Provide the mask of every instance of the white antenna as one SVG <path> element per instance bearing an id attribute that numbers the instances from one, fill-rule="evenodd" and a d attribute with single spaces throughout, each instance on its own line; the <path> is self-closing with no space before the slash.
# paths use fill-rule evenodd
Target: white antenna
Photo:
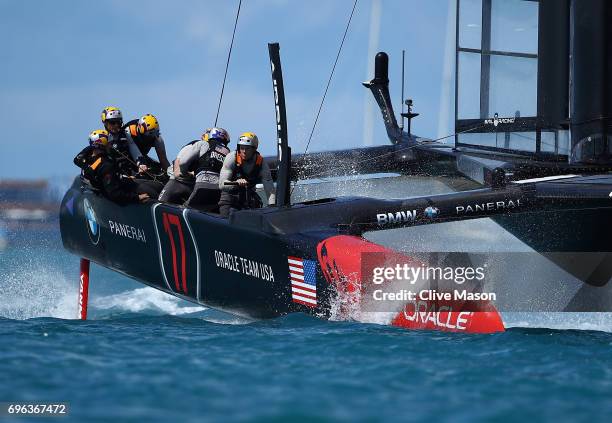
<path id="1" fill-rule="evenodd" d="M 404 125 L 404 118 L 403 114 L 404 110 L 404 93 L 405 71 L 405 50 L 402 50 L 402 61 L 401 84 L 401 96 L 400 115 L 400 119 L 399 126 L 400 132 L 403 131 Z"/>

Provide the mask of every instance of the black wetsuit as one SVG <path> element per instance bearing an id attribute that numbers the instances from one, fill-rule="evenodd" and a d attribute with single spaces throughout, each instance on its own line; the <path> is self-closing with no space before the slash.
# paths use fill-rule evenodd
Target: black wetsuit
<path id="1" fill-rule="evenodd" d="M 192 192 L 194 187 L 194 178 L 189 179 L 187 178 L 182 178 L 180 179 L 170 179 L 163 188 L 159 196 L 159 201 L 174 204 L 183 204 L 188 199 Z"/>
<path id="2" fill-rule="evenodd" d="M 110 134 L 109 141 L 110 147 L 109 154 L 113 159 L 118 173 L 124 175 L 129 176 L 137 173 L 138 169 L 135 161 L 131 158 L 127 136 L 122 129 L 118 134 Z"/>
<path id="3" fill-rule="evenodd" d="M 122 131 L 129 133 L 132 139 L 138 148 L 140 152 L 143 156 L 147 156 L 150 151 L 155 145 L 156 138 L 140 134 L 137 128 L 138 123 L 139 119 L 135 119 L 126 123 L 123 127 Z"/>
<path id="4" fill-rule="evenodd" d="M 252 209 L 262 207 L 262 201 L 256 191 L 256 184 L 262 181 L 261 175 L 264 162 L 262 157 L 257 151 L 250 161 L 253 165 L 247 173 L 245 166 L 238 152 L 234 152 L 233 161 L 230 160 L 224 164 L 224 173 L 221 178 L 230 181 L 235 181 L 239 179 L 245 179 L 248 183 L 247 187 L 233 186 L 224 186 L 220 198 L 219 204 L 220 214 L 227 218 L 232 210 Z M 230 175 L 226 174 L 231 170 Z"/>
<path id="5" fill-rule="evenodd" d="M 103 195 L 112 201 L 121 204 L 135 203 L 139 201 L 139 194 L 146 193 L 154 199 L 158 196 L 159 188 L 154 187 L 154 182 L 120 177 L 118 166 L 114 158 L 103 149 L 93 146 L 88 146 L 79 153 L 74 159 L 74 163 L 82 169 L 82 174 L 91 184 L 95 188 L 101 191 Z"/>

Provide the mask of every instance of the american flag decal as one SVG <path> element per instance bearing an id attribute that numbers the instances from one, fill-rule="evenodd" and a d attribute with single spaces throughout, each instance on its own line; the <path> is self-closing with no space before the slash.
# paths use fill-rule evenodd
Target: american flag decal
<path id="1" fill-rule="evenodd" d="M 299 303 L 311 307 L 316 307 L 317 303 L 316 296 L 316 262 L 312 260 L 304 260 L 300 258 L 290 256 L 288 259 L 289 273 L 291 281 L 292 298 L 293 302 Z"/>

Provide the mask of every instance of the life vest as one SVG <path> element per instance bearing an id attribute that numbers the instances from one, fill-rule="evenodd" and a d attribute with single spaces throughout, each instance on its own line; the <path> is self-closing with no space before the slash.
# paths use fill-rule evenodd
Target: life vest
<path id="1" fill-rule="evenodd" d="M 149 151 L 155 146 L 156 137 L 153 137 L 141 134 L 138 131 L 138 119 L 134 119 L 125 124 L 123 128 L 124 131 L 129 134 L 143 156 L 148 155 Z"/>
<path id="2" fill-rule="evenodd" d="M 215 139 L 208 140 L 209 148 L 207 152 L 199 158 L 195 172 L 196 176 L 203 172 L 212 173 L 219 175 L 221 169 L 226 156 L 230 151 L 225 144 Z"/>
<path id="3" fill-rule="evenodd" d="M 235 168 L 231 179 L 233 180 L 242 179 L 240 178 L 246 179 L 251 186 L 255 186 L 260 178 L 261 171 L 263 163 L 263 156 L 260 155 L 259 152 L 255 152 L 255 163 L 251 171 L 247 173 L 244 168 L 245 163 L 242 159 L 237 150 L 236 152 L 235 161 Z"/>
<path id="4" fill-rule="evenodd" d="M 123 131 L 116 135 L 112 134 L 109 138 L 110 148 L 110 154 L 116 163 L 120 173 L 127 175 L 130 175 L 137 170 L 135 164 L 134 164 L 130 154 L 127 137 Z"/>
<path id="5" fill-rule="evenodd" d="M 255 189 L 256 184 L 260 179 L 263 162 L 263 157 L 256 151 L 255 162 L 250 172 L 246 172 L 244 166 L 246 164 L 241 158 L 237 151 L 236 153 L 235 160 L 235 166 L 230 180 L 235 181 L 242 178 L 247 180 L 248 184 L 246 189 L 239 187 L 233 187 L 229 190 L 222 191 L 219 206 L 228 205 L 237 209 L 252 209 L 262 207 L 262 201 Z"/>
<path id="6" fill-rule="evenodd" d="M 207 140 L 209 147 L 207 152 L 198 158 L 198 160 L 194 162 L 189 166 L 188 171 L 193 171 L 196 176 L 205 173 L 211 174 L 217 177 L 217 180 L 225 158 L 230 151 L 225 144 L 215 139 Z M 198 142 L 207 142 L 205 141 L 195 140 L 185 145 L 185 146 L 192 145 Z"/>
<path id="7" fill-rule="evenodd" d="M 111 159 L 104 153 L 98 154 L 94 156 L 93 154 L 96 149 L 95 147 L 88 147 L 75 157 L 74 163 L 82 169 L 82 174 L 91 184 L 95 188 L 102 190 L 103 188 L 103 181 L 102 179 L 103 175 L 101 171 L 105 164 Z"/>

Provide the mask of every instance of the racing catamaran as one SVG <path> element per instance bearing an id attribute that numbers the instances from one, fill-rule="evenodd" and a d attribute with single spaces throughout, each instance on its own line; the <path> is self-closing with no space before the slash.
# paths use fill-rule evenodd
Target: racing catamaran
<path id="1" fill-rule="evenodd" d="M 463 119 L 461 106 L 456 114 L 457 133 L 454 148 L 404 133 L 397 123 L 388 91 L 388 56 L 381 52 L 376 57 L 375 78 L 366 83 L 381 109 L 391 145 L 293 156 L 288 144 L 282 74 L 278 44 L 269 44 L 269 50 L 277 118 L 278 152 L 273 164 L 277 187 L 277 206 L 233 212 L 228 219 L 187 207 L 154 202 L 124 206 L 114 204 L 77 178 L 61 202 L 60 223 L 64 247 L 82 258 L 82 287 L 87 285 L 89 260 L 170 294 L 212 308 L 255 319 L 271 318 L 299 311 L 327 319 L 354 318 L 356 310 L 377 322 L 407 328 L 479 333 L 504 331 L 504 324 L 494 302 L 485 296 L 450 298 L 440 295 L 444 287 L 437 281 L 419 286 L 430 296 L 395 299 L 383 309 L 372 306 L 377 284 L 373 279 L 373 265 L 392 267 L 399 263 L 424 268 L 427 263 L 364 239 L 365 232 L 485 218 L 489 217 L 538 252 L 602 252 L 586 273 L 564 257 L 546 257 L 580 280 L 582 295 L 603 294 L 608 299 L 598 306 L 609 311 L 610 250 L 612 206 L 612 143 L 610 139 L 610 102 L 601 101 L 597 110 L 590 101 L 594 92 L 603 89 L 612 99 L 612 78 L 606 72 L 594 77 L 586 68 L 578 51 L 588 43 L 590 51 L 599 51 L 598 62 L 590 65 L 602 66 L 610 48 L 605 31 L 598 41 L 584 37 L 583 19 L 572 19 L 571 89 L 557 90 L 562 82 L 538 78 L 537 117 L 505 116 L 502 111 L 491 116 L 491 87 L 481 85 L 479 119 Z M 467 176 L 482 185 L 466 191 L 389 200 L 360 197 L 323 198 L 292 204 L 291 180 L 299 174 L 303 179 L 326 171 L 325 163 L 340 156 L 353 161 L 361 172 L 391 171 L 428 176 L 452 173 Z M 551 2 L 541 1 L 539 5 L 538 75 L 567 53 L 550 33 L 551 21 L 559 18 L 560 9 L 575 15 L 608 13 L 612 7 L 605 5 L 566 4 L 566 9 L 553 7 Z M 481 56 L 482 77 L 492 78 L 491 60 L 502 53 L 491 49 L 490 21 L 488 33 L 483 28 L 481 49 L 465 48 L 457 41 L 458 85 L 463 71 L 462 53 Z M 521 150 L 523 134 L 534 135 L 535 144 Z M 470 295 L 485 292 L 483 284 L 470 285 Z M 86 315 L 86 289 L 81 290 L 82 318 Z M 557 100 L 572 104 L 572 113 L 557 104 Z M 492 11 L 482 10 L 482 21 L 490 20 Z M 457 86 L 457 103 L 462 103 L 462 87 Z M 560 143 L 571 131 L 567 150 Z M 458 30 L 462 4 L 458 1 Z M 546 138 L 554 140 L 552 147 L 545 145 Z M 491 2 L 484 0 L 482 8 L 491 7 Z"/>

